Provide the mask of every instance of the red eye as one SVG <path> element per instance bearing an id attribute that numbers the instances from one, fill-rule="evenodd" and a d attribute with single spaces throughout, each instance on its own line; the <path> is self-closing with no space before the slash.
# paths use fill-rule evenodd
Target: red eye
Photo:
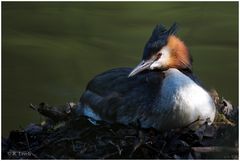
<path id="1" fill-rule="evenodd" d="M 156 59 L 159 59 L 162 55 L 162 53 L 157 53 Z"/>

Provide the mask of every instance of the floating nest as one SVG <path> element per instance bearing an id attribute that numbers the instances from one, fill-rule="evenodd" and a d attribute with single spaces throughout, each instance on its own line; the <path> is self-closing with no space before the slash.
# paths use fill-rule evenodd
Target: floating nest
<path id="1" fill-rule="evenodd" d="M 129 126 L 118 124 L 109 124 L 105 122 L 97 122 L 97 125 L 91 124 L 87 117 L 76 117 L 73 110 L 78 106 L 72 102 L 60 107 L 55 107 L 42 103 L 38 106 L 30 105 L 30 107 L 46 117 L 45 121 L 38 124 L 31 123 L 24 129 L 11 131 L 8 138 L 2 138 L 2 158 L 5 159 L 238 159 L 238 108 L 234 108 L 227 100 L 219 97 L 216 91 L 212 91 L 211 94 L 214 99 L 218 112 L 215 120 L 212 125 L 204 124 L 194 131 L 187 126 L 163 132 L 160 132 L 154 129 L 142 129 L 138 123 Z"/>

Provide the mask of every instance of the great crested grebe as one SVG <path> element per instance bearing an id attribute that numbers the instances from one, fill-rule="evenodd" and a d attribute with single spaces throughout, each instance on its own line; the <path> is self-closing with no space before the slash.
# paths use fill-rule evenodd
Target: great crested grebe
<path id="1" fill-rule="evenodd" d="M 216 109 L 213 101 L 208 92 L 203 89 L 197 79 L 192 72 L 192 61 L 187 48 L 183 42 L 176 36 L 176 24 L 173 24 L 169 31 L 163 25 L 157 25 L 153 31 L 151 36 L 145 46 L 141 63 L 136 68 L 118 68 L 110 70 L 98 75 L 88 83 L 87 87 L 80 99 L 78 111 L 82 115 L 87 116 L 93 121 L 103 120 L 110 123 L 115 123 L 130 124 L 138 121 L 142 128 L 154 128 L 160 130 L 183 127 L 191 123 L 200 118 L 202 124 L 207 120 L 210 125 L 213 122 Z"/>

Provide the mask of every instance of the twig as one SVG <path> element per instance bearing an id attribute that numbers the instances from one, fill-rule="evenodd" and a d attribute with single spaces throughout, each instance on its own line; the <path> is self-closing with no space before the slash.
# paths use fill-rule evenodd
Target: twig
<path id="1" fill-rule="evenodd" d="M 29 152 L 30 151 L 31 151 L 29 142 L 28 137 L 26 132 L 24 132 L 25 137 L 27 144 Z"/>
<path id="2" fill-rule="evenodd" d="M 34 110 L 37 111 L 38 109 L 35 105 L 31 104 L 30 103 L 29 107 Z"/>
<path id="3" fill-rule="evenodd" d="M 142 144 L 143 143 L 139 141 L 134 147 L 132 151 L 129 156 L 131 159 L 134 153 Z"/>
<path id="4" fill-rule="evenodd" d="M 122 150 L 119 145 L 116 144 L 110 140 L 109 143 L 117 148 L 117 149 L 119 153 L 120 156 L 122 152 Z"/>
<path id="5" fill-rule="evenodd" d="M 70 141 L 79 140 L 81 138 L 77 136 L 78 137 L 67 138 L 63 138 L 58 140 L 54 142 L 54 144 L 58 144 L 58 143 L 66 141 Z"/>
<path id="6" fill-rule="evenodd" d="M 30 151 L 31 155 L 36 159 L 39 159 L 38 156 Z"/>
<path id="7" fill-rule="evenodd" d="M 203 153 L 212 153 L 227 152 L 231 152 L 236 153 L 238 152 L 238 148 L 229 147 L 217 146 L 212 146 L 210 147 L 192 147 L 192 150 L 196 152 Z"/>
<path id="8" fill-rule="evenodd" d="M 199 121 L 200 121 L 200 117 L 199 116 L 196 120 L 190 123 L 185 126 L 184 126 L 180 129 L 183 130 L 189 127 Z"/>

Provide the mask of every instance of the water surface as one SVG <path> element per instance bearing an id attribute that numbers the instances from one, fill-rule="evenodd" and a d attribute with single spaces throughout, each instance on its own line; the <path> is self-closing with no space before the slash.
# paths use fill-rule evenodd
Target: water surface
<path id="1" fill-rule="evenodd" d="M 232 2 L 200 2 L 196 3 L 176 2 L 143 2 L 139 3 L 131 2 L 115 2 L 111 3 L 89 2 L 62 3 L 50 2 L 26 3 L 2 2 L 2 132 L 5 137 L 10 130 L 24 127 L 30 122 L 39 122 L 42 118 L 27 107 L 31 103 L 37 104 L 43 101 L 55 105 L 60 105 L 70 101 L 77 102 L 89 80 L 99 73 L 111 68 L 127 66 L 134 67 L 141 59 L 144 45 L 156 24 L 161 23 L 169 27 L 175 20 L 180 26 L 178 34 L 186 43 L 194 59 L 193 70 L 208 89 L 215 88 L 222 95 L 236 105 L 238 104 L 238 2 Z"/>

